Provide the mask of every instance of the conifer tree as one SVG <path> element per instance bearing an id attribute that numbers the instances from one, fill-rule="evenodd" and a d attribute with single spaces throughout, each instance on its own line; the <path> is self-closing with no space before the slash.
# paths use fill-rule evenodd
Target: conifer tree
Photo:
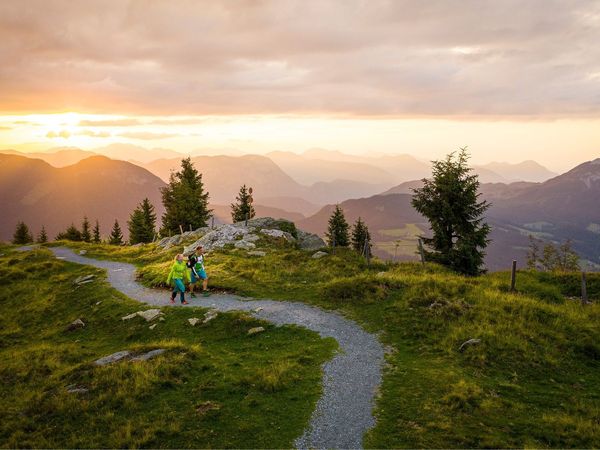
<path id="1" fill-rule="evenodd" d="M 81 232 L 73 225 L 75 224 L 71 224 L 65 231 L 61 232 L 56 236 L 56 240 L 82 241 L 82 237 Z"/>
<path id="2" fill-rule="evenodd" d="M 351 239 L 352 243 L 352 248 L 360 254 L 366 257 L 372 257 L 371 249 L 372 249 L 370 233 L 366 225 L 362 220 L 360 216 L 355 223 L 353 227 Z"/>
<path id="3" fill-rule="evenodd" d="M 245 184 L 240 188 L 237 198 L 236 196 L 237 203 L 231 203 L 231 212 L 232 220 L 234 223 L 243 221 L 255 217 L 255 211 L 251 201 L 251 195 L 248 190 Z"/>
<path id="4" fill-rule="evenodd" d="M 128 222 L 128 226 L 130 235 L 130 243 L 132 244 L 153 242 L 152 241 L 154 237 L 156 217 L 153 206 L 146 197 L 132 213 Z"/>
<path id="5" fill-rule="evenodd" d="M 91 235 L 90 228 L 90 224 L 88 219 L 85 215 L 82 224 L 81 236 L 81 240 L 85 242 L 91 242 L 92 237 Z"/>
<path id="6" fill-rule="evenodd" d="M 101 242 L 100 233 L 100 229 L 99 222 L 100 221 L 96 220 L 95 225 L 93 229 L 93 233 L 92 242 L 97 244 Z"/>
<path id="7" fill-rule="evenodd" d="M 48 237 L 44 226 L 42 224 L 42 227 L 37 239 L 37 242 L 40 243 L 44 243 L 48 242 Z"/>
<path id="8" fill-rule="evenodd" d="M 433 162 L 432 179 L 423 179 L 424 187 L 414 190 L 412 201 L 413 207 L 428 219 L 433 233 L 433 238 L 422 237 L 423 241 L 430 249 L 425 251 L 426 259 L 449 267 L 457 272 L 469 275 L 481 274 L 485 255 L 484 251 L 489 241 L 487 237 L 490 231 L 490 226 L 483 222 L 483 215 L 490 205 L 485 201 L 479 201 L 479 182 L 478 177 L 467 164 L 469 156 L 465 147 L 458 152 L 449 154 L 446 159 Z"/>
<path id="9" fill-rule="evenodd" d="M 123 237 L 121 229 L 119 224 L 117 220 L 115 220 L 115 222 L 111 231 L 109 238 L 109 244 L 114 245 L 121 245 L 123 242 Z"/>
<path id="10" fill-rule="evenodd" d="M 20 221 L 17 224 L 15 231 L 13 235 L 12 244 L 22 245 L 34 242 L 33 241 L 33 237 L 28 226 L 24 222 Z"/>
<path id="11" fill-rule="evenodd" d="M 326 236 L 330 247 L 349 247 L 349 227 L 342 210 L 339 205 L 337 205 L 328 222 L 328 229 Z"/>
<path id="12" fill-rule="evenodd" d="M 205 192 L 201 174 L 195 168 L 189 157 L 181 161 L 181 170 L 175 173 L 171 173 L 168 185 L 161 189 L 162 201 L 166 211 L 162 217 L 162 235 L 176 234 L 180 232 L 180 225 L 184 230 L 206 227 L 212 211 L 208 207 L 209 192 Z"/>

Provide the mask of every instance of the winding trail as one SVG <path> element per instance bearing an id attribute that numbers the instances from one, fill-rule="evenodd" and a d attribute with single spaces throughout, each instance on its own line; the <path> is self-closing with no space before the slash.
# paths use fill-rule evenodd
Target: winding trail
<path id="1" fill-rule="evenodd" d="M 249 312 L 254 316 L 279 325 L 290 324 L 302 326 L 318 333 L 323 337 L 332 337 L 337 340 L 340 350 L 334 357 L 323 365 L 323 393 L 318 402 L 307 429 L 294 443 L 299 448 L 361 448 L 364 433 L 376 423 L 372 412 L 375 396 L 381 381 L 381 368 L 384 361 L 384 349 L 375 335 L 368 333 L 355 323 L 339 314 L 297 302 L 246 299 L 238 296 L 216 294 L 206 298 L 194 299 L 189 306 L 211 308 L 221 311 L 241 310 Z M 107 271 L 109 283 L 116 289 L 131 298 L 141 302 L 157 306 L 169 306 L 169 292 L 146 288 L 135 280 L 136 267 L 131 264 L 93 259 L 75 253 L 67 247 L 51 248 L 56 257 L 75 263 L 93 266 Z"/>

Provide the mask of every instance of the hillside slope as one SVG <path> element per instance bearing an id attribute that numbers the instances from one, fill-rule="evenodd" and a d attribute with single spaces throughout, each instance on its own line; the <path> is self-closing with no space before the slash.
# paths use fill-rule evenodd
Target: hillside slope
<path id="1" fill-rule="evenodd" d="M 131 211 L 147 196 L 158 211 L 159 218 L 163 211 L 159 188 L 166 186 L 164 182 L 144 169 L 127 162 L 112 160 L 102 156 L 96 156 L 85 159 L 76 164 L 62 168 L 56 168 L 43 161 L 14 155 L 0 155 L 0 208 L 3 212 L 0 218 L 0 239 L 10 240 L 17 220 L 25 221 L 36 235 L 44 224 L 50 239 L 73 222 L 79 227 L 84 214 L 92 221 L 99 218 L 102 234 L 107 236 L 116 218 L 120 222 L 122 229 L 126 231 L 126 222 Z"/>

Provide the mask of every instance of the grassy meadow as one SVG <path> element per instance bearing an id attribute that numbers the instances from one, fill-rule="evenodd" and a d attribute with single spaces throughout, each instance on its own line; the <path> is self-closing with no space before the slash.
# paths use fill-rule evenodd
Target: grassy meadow
<path id="1" fill-rule="evenodd" d="M 0 448 L 118 448 L 145 447 L 155 448 L 290 447 L 306 426 L 321 392 L 321 364 L 330 358 L 337 347 L 335 341 L 321 338 L 315 333 L 296 327 L 276 327 L 241 313 L 222 313 L 209 324 L 192 327 L 186 319 L 203 316 L 204 309 L 163 307 L 164 319 L 152 330 L 142 317 L 122 322 L 121 317 L 145 307 L 110 288 L 102 271 L 54 259 L 46 248 L 23 254 L 3 245 L 0 253 Z M 123 350 L 141 353 L 158 348 L 167 349 L 165 353 L 151 360 L 139 362 L 124 361 L 102 367 L 91 364 L 98 358 Z M 80 275 L 96 274 L 96 281 L 76 288 L 72 281 Z M 68 332 L 67 326 L 79 317 L 87 326 Z M 255 336 L 247 336 L 247 329 L 261 325 L 267 330 Z M 87 392 L 69 393 L 68 388 L 84 388 Z"/>
<path id="2" fill-rule="evenodd" d="M 351 251 L 338 250 L 337 254 L 318 259 L 289 246 L 265 246 L 267 257 L 250 257 L 243 250 L 227 249 L 210 253 L 205 260 L 211 288 L 256 297 L 301 301 L 342 312 L 379 336 L 389 349 L 382 387 L 376 408 L 377 424 L 367 435 L 365 445 L 372 448 L 411 447 L 455 448 L 460 447 L 599 447 L 600 440 L 600 276 L 592 273 L 588 278 L 588 293 L 594 304 L 583 307 L 577 299 L 580 287 L 578 274 L 551 274 L 522 271 L 518 273 L 516 294 L 508 292 L 509 273 L 494 273 L 471 279 L 456 275 L 439 266 L 410 263 L 395 264 L 372 261 L 370 265 Z M 163 251 L 152 245 L 141 247 L 113 247 L 104 245 L 70 244 L 74 249 L 85 248 L 90 256 L 128 261 L 138 265 L 139 279 L 148 286 L 163 287 L 169 264 L 177 249 Z M 283 392 L 296 392 L 296 382 L 317 395 L 319 388 L 317 366 L 332 349 L 302 330 L 268 329 L 282 334 L 269 340 L 286 339 L 286 334 L 301 335 L 319 349 L 313 360 L 300 366 L 305 369 Z M 274 410 L 267 415 L 278 421 L 289 421 L 290 410 Z M 66 264 L 72 277 L 87 270 Z M 149 331 L 143 325 L 138 332 L 140 345 Z M 282 439 L 270 441 L 260 439 L 252 440 L 273 446 Z M 478 339 L 478 343 L 459 348 L 468 339 Z M 138 445 L 151 445 L 157 442 L 139 440 Z M 207 339 L 201 348 L 207 353 L 210 347 Z M 228 446 L 233 442 L 204 441 Z M 185 315 L 189 312 L 177 310 L 168 313 Z M 264 438 L 272 438 L 270 430 L 264 430 Z M 289 355 L 281 355 L 284 360 L 295 359 Z M 187 370 L 188 376 L 197 376 L 193 370 Z M 128 304 L 121 299 L 115 305 Z M 303 420 L 310 411 L 307 405 Z M 60 279 L 62 270 L 54 275 Z"/>

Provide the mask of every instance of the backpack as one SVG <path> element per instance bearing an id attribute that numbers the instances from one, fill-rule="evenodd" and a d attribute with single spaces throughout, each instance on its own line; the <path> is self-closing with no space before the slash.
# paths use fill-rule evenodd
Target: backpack
<path id="1" fill-rule="evenodd" d="M 186 265 L 188 268 L 192 269 L 195 267 L 197 260 L 196 256 L 193 254 L 189 256 Z"/>

